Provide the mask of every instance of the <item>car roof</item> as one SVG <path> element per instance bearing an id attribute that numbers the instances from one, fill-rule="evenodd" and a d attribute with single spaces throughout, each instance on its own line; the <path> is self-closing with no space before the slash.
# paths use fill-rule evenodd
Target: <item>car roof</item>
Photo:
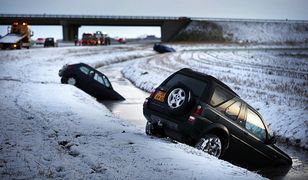
<path id="1" fill-rule="evenodd" d="M 189 68 L 184 68 L 178 71 L 178 72 L 186 75 L 194 77 L 198 79 L 204 80 L 209 82 L 212 83 L 220 85 L 222 87 L 227 90 L 235 96 L 239 97 L 240 96 L 231 89 L 231 88 L 221 81 L 210 75 L 205 74 L 200 72 L 195 71 Z"/>
<path id="2" fill-rule="evenodd" d="M 93 70 L 99 74 L 103 75 L 103 76 L 107 77 L 105 74 L 99 71 L 95 68 L 85 63 L 79 62 L 81 63 L 73 64 L 71 65 L 85 66 L 91 69 L 92 70 Z"/>
<path id="3" fill-rule="evenodd" d="M 96 69 L 89 65 L 85 63 L 80 62 L 80 63 L 75 64 L 77 65 L 81 65 L 89 67 L 92 69 L 96 70 Z"/>

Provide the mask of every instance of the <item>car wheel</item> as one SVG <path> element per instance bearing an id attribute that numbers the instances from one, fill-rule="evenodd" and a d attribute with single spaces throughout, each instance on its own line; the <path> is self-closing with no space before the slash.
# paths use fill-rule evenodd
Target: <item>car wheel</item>
<path id="1" fill-rule="evenodd" d="M 68 79 L 64 77 L 61 78 L 61 83 L 63 84 L 67 84 L 67 81 Z"/>
<path id="2" fill-rule="evenodd" d="M 217 136 L 213 134 L 209 134 L 207 135 L 206 135 L 197 142 L 195 147 L 205 152 L 218 158 L 220 158 L 222 154 L 223 150 L 223 145 L 221 139 Z"/>
<path id="3" fill-rule="evenodd" d="M 168 110 L 173 114 L 179 115 L 184 113 L 190 108 L 193 101 L 193 98 L 191 92 L 186 86 L 182 85 L 176 85 L 168 91 L 166 95 L 167 97 L 166 103 L 167 107 Z"/>
<path id="4" fill-rule="evenodd" d="M 147 122 L 146 125 L 145 131 L 147 135 L 151 135 L 155 134 L 155 130 L 153 124 L 149 122 Z"/>
<path id="5" fill-rule="evenodd" d="M 67 84 L 73 85 L 76 86 L 77 85 L 77 81 L 76 78 L 72 77 L 69 77 L 67 80 Z"/>
<path id="6" fill-rule="evenodd" d="M 147 120 L 145 131 L 147 135 L 154 136 L 152 135 L 160 137 L 164 137 L 164 135 L 163 130 L 158 127 L 156 127 L 158 126 L 154 124 L 148 121 Z"/>

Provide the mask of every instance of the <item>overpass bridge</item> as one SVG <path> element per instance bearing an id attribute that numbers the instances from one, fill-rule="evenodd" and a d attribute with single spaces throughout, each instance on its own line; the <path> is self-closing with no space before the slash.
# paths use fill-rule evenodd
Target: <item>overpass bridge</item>
<path id="1" fill-rule="evenodd" d="M 141 26 L 157 26 L 161 27 L 161 41 L 166 42 L 170 41 L 178 32 L 189 24 L 191 18 L 182 17 L 178 17 L 140 16 L 107 16 L 85 15 L 62 15 L 40 14 L 0 14 L 0 25 L 11 25 L 15 21 L 23 21 L 28 23 L 31 25 L 61 25 L 63 28 L 63 41 L 73 41 L 75 35 L 78 35 L 78 28 L 84 25 L 91 26 Z"/>

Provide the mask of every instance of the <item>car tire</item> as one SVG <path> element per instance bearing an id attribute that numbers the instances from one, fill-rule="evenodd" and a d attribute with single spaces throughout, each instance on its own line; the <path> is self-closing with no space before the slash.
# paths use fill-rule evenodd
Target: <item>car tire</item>
<path id="1" fill-rule="evenodd" d="M 196 148 L 205 152 L 218 158 L 220 158 L 221 157 L 223 152 L 224 152 L 224 147 L 222 141 L 217 135 L 213 134 L 208 134 L 206 135 L 205 135 L 201 138 L 199 140 L 196 144 L 195 146 Z"/>
<path id="2" fill-rule="evenodd" d="M 63 84 L 67 84 L 67 78 L 63 77 L 61 79 L 61 83 Z"/>
<path id="3" fill-rule="evenodd" d="M 187 112 L 191 108 L 194 101 L 194 100 L 193 96 L 191 92 L 192 92 L 189 88 L 184 85 L 180 84 L 178 84 L 174 86 L 167 91 L 166 96 L 167 97 L 165 103 L 167 108 L 166 108 L 171 114 L 176 115 L 181 115 Z"/>
<path id="4" fill-rule="evenodd" d="M 147 121 L 145 129 L 146 134 L 150 136 L 164 137 L 165 136 L 163 130 L 156 125 L 148 121 Z"/>

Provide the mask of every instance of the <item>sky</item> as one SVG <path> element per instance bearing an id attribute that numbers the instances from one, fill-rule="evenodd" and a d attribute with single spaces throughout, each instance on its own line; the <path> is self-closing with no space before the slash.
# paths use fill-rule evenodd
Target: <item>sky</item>
<path id="1" fill-rule="evenodd" d="M 109 15 L 140 16 L 173 16 L 180 17 L 184 16 L 191 17 L 220 18 L 262 19 L 279 19 L 302 20 L 308 20 L 308 0 L 153 0 L 67 0 L 0 0 L 1 4 L 0 9 L 0 14 L 60 14 L 83 15 Z M 133 37 L 137 37 L 146 34 L 156 35 L 160 38 L 160 29 L 156 27 L 152 28 L 148 28 L 142 27 L 135 29 L 136 28 L 95 27 L 81 27 L 80 32 L 85 31 L 95 31 L 99 29 L 106 32 L 112 36 Z M 34 32 L 35 36 L 52 36 L 58 38 L 62 38 L 62 34 L 61 27 L 43 27 L 33 26 L 32 29 Z M 6 26 L 0 26 L 0 34 L 3 35 L 6 33 Z"/>

